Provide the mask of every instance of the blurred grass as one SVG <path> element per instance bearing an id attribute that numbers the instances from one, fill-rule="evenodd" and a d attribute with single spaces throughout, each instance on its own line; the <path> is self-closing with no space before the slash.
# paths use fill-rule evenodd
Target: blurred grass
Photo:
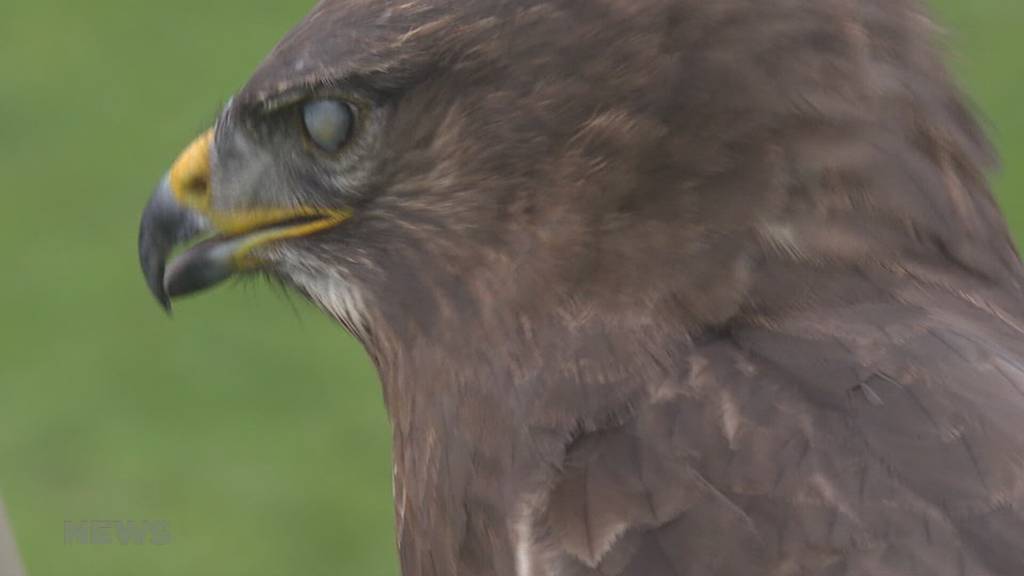
<path id="1" fill-rule="evenodd" d="M 0 481 L 29 567 L 34 576 L 65 575 L 388 575 L 397 573 L 391 526 L 389 440 L 377 379 L 362 350 L 341 330 L 303 303 L 260 285 L 223 288 L 181 306 L 173 322 L 164 317 L 145 290 L 135 260 L 136 219 L 151 187 L 178 150 L 212 121 L 220 105 L 242 83 L 277 39 L 307 11 L 313 0 L 181 0 L 170 2 L 131 0 L 6 0 L 0 11 L 0 188 L 3 192 L 0 253 L 6 274 L 0 286 Z M 1006 167 L 994 180 L 1014 229 L 1024 233 L 1024 134 L 1022 40 L 1017 28 L 1024 19 L 1024 4 L 1016 0 L 935 1 L 956 54 L 955 65 L 989 123 Z M 108 519 L 166 519 L 175 540 L 168 546 L 65 546 L 64 521 Z"/>
<path id="2" fill-rule="evenodd" d="M 303 303 L 260 285 L 229 287 L 182 305 L 172 322 L 154 305 L 139 277 L 135 245 L 138 214 L 153 184 L 179 149 L 211 122 L 223 101 L 242 84 L 274 42 L 310 8 L 309 0 L 237 0 L 156 2 L 132 0 L 26 1 L 0 6 L 0 182 L 4 192 L 2 260 L 5 267 L 0 359 L 0 483 L 32 575 L 176 575 L 395 574 L 388 430 L 375 374 L 360 348 L 341 330 Z M 164 519 L 175 538 L 168 546 L 65 546 L 64 520 Z"/>
<path id="3" fill-rule="evenodd" d="M 1019 0 L 931 0 L 931 5 L 947 31 L 946 40 L 951 49 L 951 64 L 974 101 L 1001 156 L 1003 165 L 1000 171 L 993 175 L 992 181 L 1008 220 L 1019 242 L 1024 238 L 1024 110 L 1022 104 L 1024 93 L 1024 60 L 1020 56 L 1024 50 L 1024 37 L 1021 33 L 1021 26 L 1024 22 L 1024 3 Z"/>

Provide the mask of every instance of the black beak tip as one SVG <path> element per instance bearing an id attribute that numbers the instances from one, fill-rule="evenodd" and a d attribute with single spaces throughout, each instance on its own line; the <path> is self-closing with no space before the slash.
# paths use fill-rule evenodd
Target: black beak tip
<path id="1" fill-rule="evenodd" d="M 164 256 L 159 254 L 154 253 L 140 242 L 140 262 L 146 282 L 150 292 L 166 312 L 170 315 L 171 309 L 171 299 L 164 287 L 164 273 L 165 269 Z"/>
<path id="2" fill-rule="evenodd" d="M 168 316 L 172 316 L 172 310 L 171 299 L 165 292 L 161 291 L 153 291 L 154 295 L 160 305 Z"/>
<path id="3" fill-rule="evenodd" d="M 204 225 L 201 219 L 177 203 L 170 188 L 169 178 L 165 176 L 158 186 L 146 206 L 141 217 L 138 239 L 138 252 L 140 265 L 147 285 L 151 293 L 166 312 L 171 313 L 171 297 L 176 295 L 169 287 L 166 267 L 168 258 L 176 245 L 193 237 L 201 231 Z"/>

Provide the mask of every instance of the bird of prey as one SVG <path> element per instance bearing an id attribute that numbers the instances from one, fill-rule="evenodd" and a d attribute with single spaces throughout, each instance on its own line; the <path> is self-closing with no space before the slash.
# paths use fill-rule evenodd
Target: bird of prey
<path id="1" fill-rule="evenodd" d="M 1024 270 L 986 179 L 995 155 L 944 64 L 937 28 L 917 0 L 323 0 L 275 49 L 204 134 L 177 159 L 141 216 L 140 257 L 149 286 L 163 304 L 239 273 L 266 273 L 308 297 L 362 342 L 379 370 L 393 435 L 395 523 L 404 576 L 785 576 L 1021 576 L 1024 568 Z M 175 259 L 169 252 L 192 238 L 196 241 Z"/>

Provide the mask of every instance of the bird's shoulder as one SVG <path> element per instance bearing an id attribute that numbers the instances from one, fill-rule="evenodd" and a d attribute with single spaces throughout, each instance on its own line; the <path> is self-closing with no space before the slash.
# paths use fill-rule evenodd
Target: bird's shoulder
<path id="1" fill-rule="evenodd" d="M 616 425 L 582 434 L 569 445 L 557 479 L 534 520 L 534 534 L 545 535 L 530 551 L 565 574 L 641 575 L 744 574 L 1010 575 L 1024 573 L 1024 396 L 1024 339 L 1013 314 L 985 301 L 929 293 L 916 303 L 912 298 L 790 315 L 774 323 L 743 325 L 692 350 L 687 374 L 651 386 L 647 399 Z"/>

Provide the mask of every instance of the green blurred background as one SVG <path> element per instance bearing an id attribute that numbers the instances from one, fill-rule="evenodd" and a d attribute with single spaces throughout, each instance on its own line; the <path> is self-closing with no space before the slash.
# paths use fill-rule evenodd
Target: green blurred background
<path id="1" fill-rule="evenodd" d="M 181 304 L 171 322 L 146 292 L 136 262 L 136 221 L 151 188 L 179 150 L 214 119 L 221 103 L 237 89 L 279 37 L 309 10 L 312 0 L 4 0 L 0 10 L 0 224 L 3 276 L 0 291 L 0 485 L 32 576 L 65 575 L 395 575 L 388 431 L 376 376 L 362 351 L 350 337 L 297 298 L 258 283 L 234 284 Z M 1024 114 L 1019 105 L 1024 90 L 1024 3 L 1019 0 L 935 0 L 940 19 L 949 27 L 954 65 L 989 124 L 1006 166 L 994 180 L 1007 214 L 1019 234 L 1024 225 Z M 174 541 L 163 547 L 65 544 L 65 520 L 161 520 L 167 522 Z"/>

